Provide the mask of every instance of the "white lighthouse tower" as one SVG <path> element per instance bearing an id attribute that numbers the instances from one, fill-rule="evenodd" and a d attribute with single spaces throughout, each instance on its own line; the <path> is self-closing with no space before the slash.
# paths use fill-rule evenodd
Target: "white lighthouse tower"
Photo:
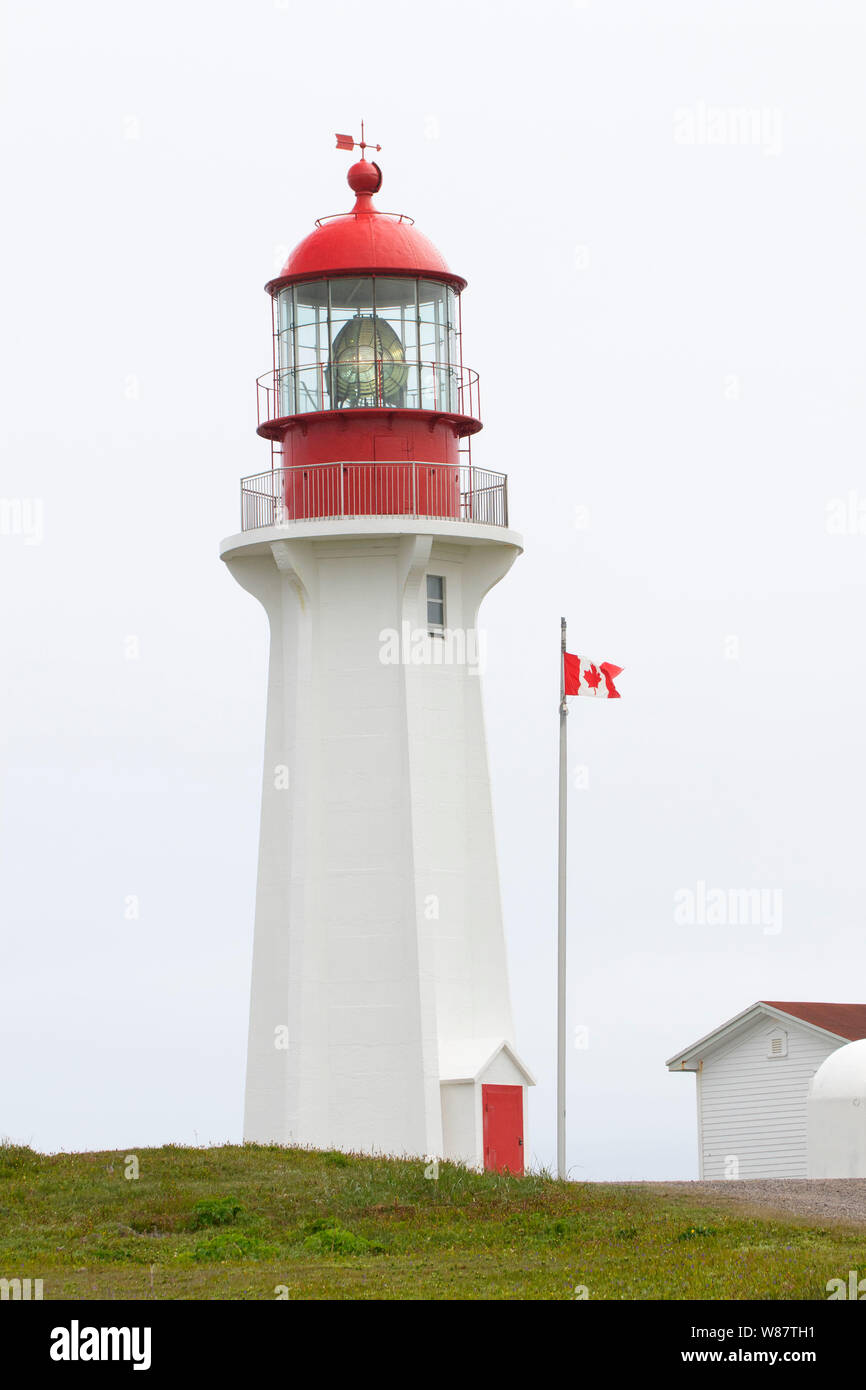
<path id="1" fill-rule="evenodd" d="M 222 542 L 221 555 L 237 581 L 263 604 L 270 624 L 270 655 L 244 1133 L 246 1139 L 387 1154 L 449 1157 L 479 1167 L 524 1171 L 527 1072 L 514 1047 L 481 695 L 479 605 L 521 552 L 521 537 L 508 527 L 506 478 L 473 465 L 468 442 L 480 428 L 477 375 L 463 364 L 460 298 L 466 284 L 408 219 L 373 207 L 383 177 L 363 145 L 347 179 L 357 199 L 351 212 L 320 220 L 267 287 L 273 310 L 274 366 L 259 382 L 259 434 L 272 442 L 271 469 L 241 482 L 242 531 Z"/>

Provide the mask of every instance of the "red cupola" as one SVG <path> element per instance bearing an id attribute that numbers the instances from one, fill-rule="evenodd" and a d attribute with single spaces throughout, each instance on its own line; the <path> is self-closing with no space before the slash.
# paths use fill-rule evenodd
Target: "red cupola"
<path id="1" fill-rule="evenodd" d="M 278 276 L 267 284 L 273 311 L 274 366 L 259 381 L 259 434 L 271 441 L 284 477 L 285 518 L 409 513 L 447 518 L 461 516 L 461 465 L 468 465 L 468 438 L 480 429 L 477 375 L 462 364 L 460 296 L 467 282 L 453 273 L 437 249 L 406 216 L 378 211 L 372 199 L 383 183 L 380 167 L 364 157 L 347 172 L 356 203 L 350 212 L 320 219 L 311 233 L 291 252 Z"/>
<path id="2" fill-rule="evenodd" d="M 279 275 L 265 287 L 274 296 L 280 288 L 304 279 L 366 274 L 428 277 L 451 285 L 457 293 L 466 287 L 466 281 L 452 272 L 439 251 L 414 225 L 408 216 L 378 212 L 373 203 L 373 195 L 381 189 L 382 173 L 377 164 L 362 158 L 348 170 L 347 182 L 357 197 L 352 212 L 319 219 L 314 229 L 290 254 Z"/>

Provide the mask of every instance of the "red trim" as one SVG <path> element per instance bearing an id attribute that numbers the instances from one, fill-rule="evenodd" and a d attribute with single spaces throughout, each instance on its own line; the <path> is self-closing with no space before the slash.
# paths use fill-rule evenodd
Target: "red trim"
<path id="1" fill-rule="evenodd" d="M 275 440 L 282 439 L 290 431 L 301 429 L 305 432 L 323 429 L 328 430 L 340 427 L 343 432 L 350 426 L 359 426 L 386 421 L 392 429 L 396 419 L 402 427 L 414 431 L 424 426 L 431 432 L 442 423 L 450 425 L 456 437 L 462 437 L 479 432 L 483 426 L 478 418 L 452 413 L 413 409 L 400 410 L 393 407 L 364 407 L 325 411 L 314 411 L 265 421 L 256 428 L 260 437 Z"/>

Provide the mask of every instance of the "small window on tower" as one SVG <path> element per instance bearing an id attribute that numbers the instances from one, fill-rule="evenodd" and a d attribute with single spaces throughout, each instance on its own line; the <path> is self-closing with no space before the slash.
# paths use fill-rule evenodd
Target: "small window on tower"
<path id="1" fill-rule="evenodd" d="M 444 600 L 445 582 L 443 576 L 427 575 L 427 626 L 431 635 L 442 635 L 445 625 Z"/>

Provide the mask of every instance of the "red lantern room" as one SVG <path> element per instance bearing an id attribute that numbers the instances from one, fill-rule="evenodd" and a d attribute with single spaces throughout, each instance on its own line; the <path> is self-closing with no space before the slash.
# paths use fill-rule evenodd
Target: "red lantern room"
<path id="1" fill-rule="evenodd" d="M 463 365 L 460 298 L 467 281 L 454 274 L 433 244 L 416 229 L 411 218 L 378 210 L 372 201 L 383 183 L 380 167 L 366 158 L 362 127 L 361 159 L 348 170 L 348 181 L 356 202 L 350 212 L 320 219 L 312 232 L 291 252 L 279 275 L 265 286 L 272 300 L 274 364 L 258 381 L 259 434 L 272 441 L 272 474 L 245 481 L 243 529 L 272 522 L 331 516 L 408 515 L 464 519 L 506 525 L 504 478 L 490 473 L 479 479 L 472 474 L 469 440 L 481 428 L 477 374 Z M 337 136 L 338 148 L 354 148 L 351 137 Z"/>

